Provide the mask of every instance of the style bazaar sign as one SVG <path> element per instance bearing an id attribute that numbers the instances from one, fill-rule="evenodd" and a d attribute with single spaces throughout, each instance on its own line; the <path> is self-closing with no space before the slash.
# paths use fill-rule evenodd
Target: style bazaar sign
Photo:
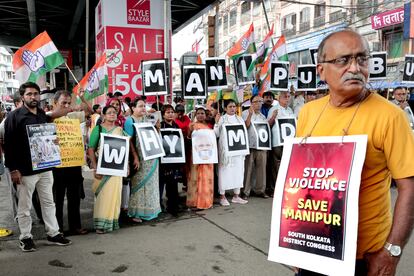
<path id="1" fill-rule="evenodd" d="M 394 25 L 399 24 L 404 22 L 404 8 L 402 7 L 397 9 L 396 9 L 382 13 L 371 16 L 371 24 L 373 29 L 378 30 L 376 29 L 381 29 L 385 27 Z"/>
<path id="2" fill-rule="evenodd" d="M 127 20 L 128 24 L 130 24 L 149 25 L 151 20 L 150 7 L 150 1 L 148 0 L 127 0 Z"/>

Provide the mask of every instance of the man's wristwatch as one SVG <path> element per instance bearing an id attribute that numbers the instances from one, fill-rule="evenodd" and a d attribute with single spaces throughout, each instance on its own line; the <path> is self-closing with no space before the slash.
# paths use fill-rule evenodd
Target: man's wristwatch
<path id="1" fill-rule="evenodd" d="M 401 247 L 399 245 L 395 245 L 388 242 L 386 242 L 384 246 L 385 249 L 389 252 L 392 257 L 399 257 L 401 255 L 402 251 Z"/>

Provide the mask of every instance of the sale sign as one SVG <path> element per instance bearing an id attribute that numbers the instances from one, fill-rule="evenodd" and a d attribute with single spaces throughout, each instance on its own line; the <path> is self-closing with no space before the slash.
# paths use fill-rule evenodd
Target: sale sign
<path id="1" fill-rule="evenodd" d="M 109 85 L 108 89 L 110 93 L 118 91 L 134 100 L 137 95 L 142 95 L 142 72 L 140 66 L 142 60 L 148 60 L 165 59 L 164 23 L 166 19 L 164 9 L 167 9 L 164 1 L 158 0 L 101 0 L 96 8 L 95 15 L 96 43 L 97 47 L 96 52 L 97 57 L 105 53 L 107 57 L 107 61 Z M 171 5 L 169 1 L 167 5 Z"/>
<path id="2" fill-rule="evenodd" d="M 358 199 L 362 168 L 365 158 L 367 139 L 366 135 L 339 137 L 317 137 L 286 139 L 283 155 L 277 180 L 273 205 L 271 237 L 269 252 L 269 260 L 329 275 L 353 275 L 355 266 L 358 217 Z"/>

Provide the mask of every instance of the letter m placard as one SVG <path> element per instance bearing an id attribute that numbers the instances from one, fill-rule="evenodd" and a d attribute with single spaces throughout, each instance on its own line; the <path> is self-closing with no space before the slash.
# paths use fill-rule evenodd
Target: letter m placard
<path id="1" fill-rule="evenodd" d="M 225 147 L 227 156 L 234 156 L 245 155 L 249 154 L 249 146 L 247 132 L 246 128 L 244 124 L 232 124 L 230 125 L 223 125 L 223 129 L 225 134 L 225 140 L 226 144 Z"/>

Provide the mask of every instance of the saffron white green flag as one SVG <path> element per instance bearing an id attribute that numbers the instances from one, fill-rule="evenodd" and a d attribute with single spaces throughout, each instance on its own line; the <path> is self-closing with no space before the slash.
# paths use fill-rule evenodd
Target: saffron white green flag
<path id="1" fill-rule="evenodd" d="M 59 66 L 64 63 L 64 59 L 50 38 L 46 31 L 44 31 L 22 47 L 13 55 L 13 67 L 16 78 L 20 83 L 24 83 L 28 81 L 35 82 L 37 81 L 39 77 Z"/>
<path id="2" fill-rule="evenodd" d="M 288 61 L 288 55 L 286 49 L 286 44 L 284 35 L 282 35 L 277 42 L 273 47 L 260 71 L 260 80 L 264 80 L 269 72 L 270 68 L 270 64 L 275 61 Z"/>
<path id="3" fill-rule="evenodd" d="M 73 89 L 73 91 L 77 96 L 81 90 L 85 91 L 84 96 L 85 100 L 90 100 L 94 98 L 107 92 L 108 88 L 108 73 L 106 63 L 106 56 L 107 55 L 103 54 L 92 68 Z"/>
<path id="4" fill-rule="evenodd" d="M 272 26 L 269 32 L 264 39 L 262 43 L 257 49 L 257 51 L 253 54 L 252 61 L 247 71 L 247 74 L 250 74 L 252 72 L 256 65 L 262 63 L 265 59 L 271 42 L 274 29 L 274 25 L 272 23 Z"/>
<path id="5" fill-rule="evenodd" d="M 248 53 L 252 54 L 256 52 L 256 49 L 254 39 L 254 30 L 253 23 L 252 23 L 247 31 L 234 45 L 229 51 L 227 54 L 230 58 L 234 60 L 246 53 Z"/>

